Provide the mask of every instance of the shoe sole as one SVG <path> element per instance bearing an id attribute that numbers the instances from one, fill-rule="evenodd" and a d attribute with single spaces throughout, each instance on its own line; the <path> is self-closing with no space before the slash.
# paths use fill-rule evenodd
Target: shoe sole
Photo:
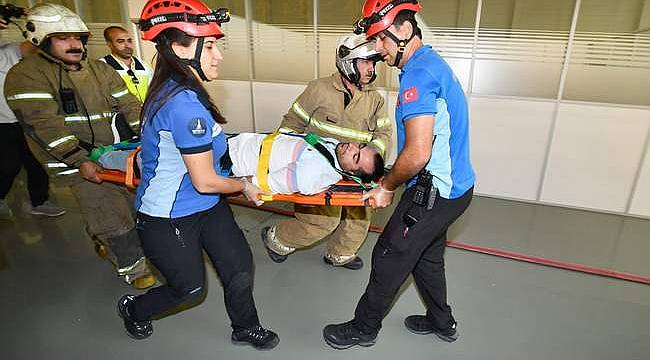
<path id="1" fill-rule="evenodd" d="M 268 229 L 266 227 L 262 229 L 261 234 L 262 241 L 269 256 L 272 261 L 276 263 L 280 263 L 284 262 L 287 258 L 288 256 L 275 253 L 274 251 L 269 248 L 266 233 Z"/>
<path id="2" fill-rule="evenodd" d="M 455 337 L 451 337 L 434 332 L 435 335 L 440 339 L 446 342 L 450 343 L 455 342 L 458 338 L 457 334 Z"/>
<path id="3" fill-rule="evenodd" d="M 241 341 L 235 340 L 231 338 L 231 342 L 233 345 L 242 346 L 248 345 L 258 350 L 262 351 L 266 351 L 271 350 L 276 347 L 279 343 L 280 341 L 279 337 L 262 346 L 258 347 L 249 342 L 245 341 Z"/>
<path id="4" fill-rule="evenodd" d="M 326 264 L 336 268 L 339 267 L 341 267 L 352 270 L 359 270 L 363 268 L 363 263 L 362 265 L 358 267 L 354 266 L 350 266 L 348 265 L 352 263 L 348 263 L 341 265 L 336 265 L 330 260 L 326 257 L 323 257 L 323 259 Z"/>
<path id="5" fill-rule="evenodd" d="M 408 325 L 405 319 L 404 324 L 408 331 L 409 331 L 414 334 L 421 335 L 426 335 L 433 334 L 443 341 L 451 343 L 452 342 L 456 341 L 458 338 L 457 333 L 454 338 L 446 335 L 444 335 L 439 333 L 434 330 L 426 330 L 424 331 L 416 330 L 408 326 Z"/>
<path id="6" fill-rule="evenodd" d="M 331 342 L 331 341 L 324 337 L 325 342 L 330 346 L 335 349 L 340 350 L 344 350 L 353 347 L 353 346 L 358 345 L 364 347 L 369 347 L 375 345 L 376 341 L 376 338 L 375 340 L 356 343 L 348 345 L 342 345 Z"/>

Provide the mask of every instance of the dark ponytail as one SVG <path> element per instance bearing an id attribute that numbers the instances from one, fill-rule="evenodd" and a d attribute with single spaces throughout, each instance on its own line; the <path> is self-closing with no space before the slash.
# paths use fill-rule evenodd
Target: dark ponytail
<path id="1" fill-rule="evenodd" d="M 141 124 L 145 121 L 144 116 L 145 110 L 149 114 L 150 118 L 166 103 L 166 101 L 182 90 L 188 89 L 194 91 L 201 102 L 211 114 L 215 121 L 220 124 L 226 123 L 226 120 L 212 100 L 207 92 L 197 77 L 193 73 L 188 65 L 181 63 L 173 51 L 171 45 L 174 42 L 186 47 L 190 45 L 195 38 L 190 36 L 179 30 L 174 28 L 170 28 L 161 32 L 154 40 L 158 53 L 156 57 L 156 65 L 152 80 L 142 109 L 141 118 Z M 176 81 L 176 86 L 170 90 L 165 89 L 165 94 L 161 94 L 165 85 L 171 77 Z"/>

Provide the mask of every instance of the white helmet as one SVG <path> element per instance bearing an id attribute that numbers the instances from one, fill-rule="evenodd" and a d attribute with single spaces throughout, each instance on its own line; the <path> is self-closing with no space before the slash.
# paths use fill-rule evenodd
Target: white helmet
<path id="1" fill-rule="evenodd" d="M 25 26 L 26 27 L 25 36 L 27 40 L 36 45 L 39 46 L 49 37 L 55 34 L 78 34 L 87 38 L 90 34 L 88 28 L 78 15 L 62 5 L 54 4 L 38 4 L 30 9 Z"/>
<path id="2" fill-rule="evenodd" d="M 375 62 L 383 60 L 381 56 L 375 49 L 375 41 L 366 39 L 366 35 L 358 35 L 353 33 L 349 33 L 342 36 L 338 39 L 336 49 L 336 66 L 343 76 L 356 85 L 360 86 L 359 81 L 361 77 L 356 65 L 356 59 L 364 59 L 371 60 Z M 375 81 L 376 74 L 371 78 L 370 82 Z"/>

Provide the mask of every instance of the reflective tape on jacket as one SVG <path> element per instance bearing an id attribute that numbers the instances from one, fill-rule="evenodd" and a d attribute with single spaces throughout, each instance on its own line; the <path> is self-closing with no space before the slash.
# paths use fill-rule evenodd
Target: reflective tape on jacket
<path id="1" fill-rule="evenodd" d="M 385 141 L 378 139 L 374 139 L 374 133 L 369 131 L 355 129 L 342 127 L 318 120 L 306 112 L 298 102 L 294 102 L 292 108 L 295 113 L 304 121 L 307 126 L 311 125 L 320 130 L 326 133 L 347 138 L 351 140 L 371 144 L 379 151 L 382 156 L 384 155 L 387 147 Z M 387 117 L 382 117 L 377 120 L 377 128 L 383 128 L 390 125 L 390 119 Z"/>
<path id="2" fill-rule="evenodd" d="M 287 127 L 282 127 L 277 130 L 277 131 L 284 134 L 292 134 L 297 133 L 297 131 L 291 128 Z"/>
<path id="3" fill-rule="evenodd" d="M 48 93 L 19 93 L 7 97 L 6 99 L 9 101 L 18 100 L 54 100 L 54 96 L 52 94 Z"/>
<path id="4" fill-rule="evenodd" d="M 118 92 L 111 94 L 112 97 L 117 98 L 121 97 L 129 93 L 128 87 Z"/>
<path id="5" fill-rule="evenodd" d="M 68 170 L 62 171 L 56 174 L 58 176 L 70 175 L 78 173 L 80 171 L 77 169 L 72 169 Z"/>
<path id="6" fill-rule="evenodd" d="M 47 168 L 66 168 L 69 166 L 64 163 L 58 162 L 53 163 L 51 162 L 47 162 L 46 165 Z"/>
<path id="7" fill-rule="evenodd" d="M 68 135 L 55 140 L 49 143 L 48 146 L 49 149 L 52 149 L 63 144 L 67 142 L 76 140 L 76 137 L 73 135 Z"/>
<path id="8" fill-rule="evenodd" d="M 371 141 L 373 137 L 372 133 L 368 131 L 354 129 L 342 127 L 318 120 L 306 112 L 298 102 L 294 102 L 292 108 L 295 113 L 304 121 L 307 126 L 312 125 L 322 131 L 337 136 L 345 137 L 349 139 L 367 143 Z"/>
<path id="9" fill-rule="evenodd" d="M 100 114 L 89 114 L 89 118 L 84 115 L 80 115 L 66 116 L 64 117 L 64 121 L 67 123 L 80 122 L 84 122 L 90 120 L 90 121 L 94 121 L 102 119 L 111 119 L 114 113 L 110 112 L 104 112 Z"/>

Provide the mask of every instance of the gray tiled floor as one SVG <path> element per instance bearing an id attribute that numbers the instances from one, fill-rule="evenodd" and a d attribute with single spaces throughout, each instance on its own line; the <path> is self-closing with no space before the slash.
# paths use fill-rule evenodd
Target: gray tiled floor
<path id="1" fill-rule="evenodd" d="M 281 335 L 281 343 L 277 349 L 264 353 L 231 345 L 220 285 L 212 269 L 208 267 L 209 293 L 204 303 L 179 314 L 154 322 L 155 332 L 150 339 L 138 342 L 125 336 L 114 309 L 115 300 L 130 289 L 115 278 L 108 263 L 97 258 L 90 242 L 83 234 L 78 211 L 68 191 L 57 188 L 56 199 L 68 209 L 68 214 L 55 220 L 27 216 L 19 211 L 25 193 L 17 189 L 9 200 L 16 211 L 14 222 L 0 221 L 0 359 L 312 359 L 516 359 L 650 359 L 650 286 L 534 265 L 453 249 L 447 250 L 447 269 L 450 301 L 459 321 L 461 339 L 452 345 L 428 337 L 412 335 L 402 325 L 404 316 L 424 310 L 412 285 L 408 284 L 387 317 L 375 347 L 335 351 L 321 341 L 321 329 L 327 323 L 349 319 L 368 278 L 368 267 L 356 272 L 331 268 L 322 263 L 323 245 L 292 255 L 284 264 L 274 264 L 267 258 L 259 241 L 259 228 L 280 220 L 282 216 L 241 208 L 235 208 L 238 221 L 247 234 L 256 262 L 255 293 L 262 321 Z M 648 275 L 648 221 L 481 198 L 477 198 L 470 210 L 452 231 L 453 239 L 469 243 L 506 249 Z M 360 255 L 367 261 L 377 234 L 371 234 Z"/>

